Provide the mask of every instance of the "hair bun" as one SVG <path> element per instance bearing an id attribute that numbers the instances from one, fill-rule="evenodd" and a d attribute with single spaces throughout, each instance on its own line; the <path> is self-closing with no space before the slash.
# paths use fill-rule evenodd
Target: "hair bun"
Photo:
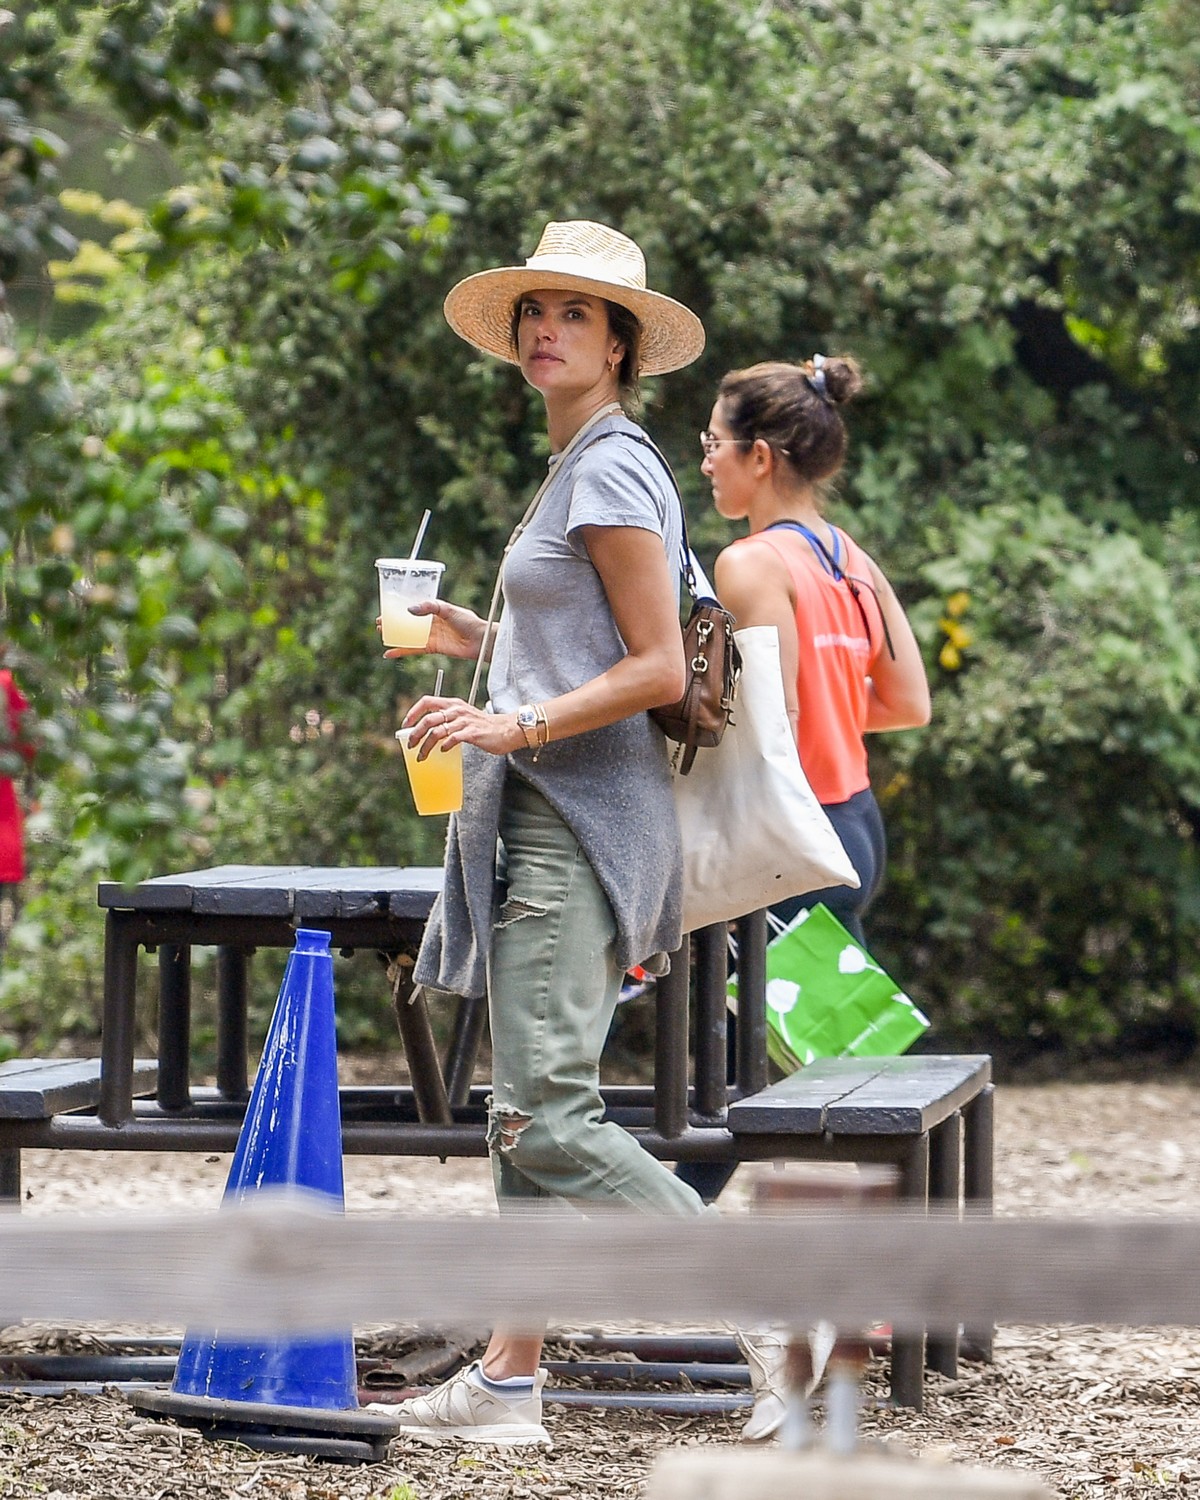
<path id="1" fill-rule="evenodd" d="M 853 399 L 863 389 L 863 380 L 858 366 L 854 359 L 847 355 L 827 356 L 822 367 L 825 378 L 825 387 L 829 400 L 835 404 L 843 404 Z"/>

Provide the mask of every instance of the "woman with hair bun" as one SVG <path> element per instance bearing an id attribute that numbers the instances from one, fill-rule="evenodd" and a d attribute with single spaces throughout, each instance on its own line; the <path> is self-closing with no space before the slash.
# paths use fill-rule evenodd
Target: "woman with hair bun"
<path id="1" fill-rule="evenodd" d="M 784 922 L 821 902 L 863 943 L 862 917 L 882 882 L 886 851 L 883 819 L 869 783 L 865 733 L 924 726 L 930 718 L 930 695 L 918 645 L 898 598 L 880 568 L 850 536 L 824 518 L 824 488 L 843 466 L 848 441 L 839 408 L 863 388 L 859 368 L 850 357 L 817 355 L 803 364 L 768 362 L 728 373 L 720 383 L 708 426 L 700 435 L 703 473 L 711 482 L 715 508 L 727 521 L 747 521 L 749 533 L 720 552 L 715 565 L 715 591 L 741 627 L 773 624 L 778 630 L 785 697 L 803 769 L 860 878 L 858 890 L 839 885 L 776 903 L 771 913 Z M 676 1173 L 711 1203 L 734 1172 L 728 1164 L 687 1162 Z"/>
<path id="2" fill-rule="evenodd" d="M 862 942 L 862 918 L 882 880 L 886 849 L 882 816 L 870 786 L 865 734 L 923 726 L 930 718 L 930 695 L 921 653 L 901 604 L 878 564 L 845 532 L 825 519 L 824 490 L 844 464 L 848 438 L 839 408 L 860 392 L 863 378 L 851 357 L 817 355 L 803 364 L 767 362 L 727 374 L 720 384 L 708 427 L 701 435 L 703 473 L 711 482 L 715 509 L 728 521 L 747 521 L 750 533 L 722 550 L 715 567 L 716 593 L 741 626 L 772 625 L 778 628 L 786 700 L 803 768 L 859 875 L 860 888 L 836 887 L 783 901 L 773 911 L 785 921 L 820 901 Z"/>

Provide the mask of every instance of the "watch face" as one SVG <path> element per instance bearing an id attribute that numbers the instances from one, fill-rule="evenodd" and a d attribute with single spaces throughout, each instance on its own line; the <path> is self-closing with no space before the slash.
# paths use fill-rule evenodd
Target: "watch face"
<path id="1" fill-rule="evenodd" d="M 537 722 L 537 718 L 535 710 L 532 707 L 526 706 L 519 708 L 516 715 L 518 724 L 523 728 L 531 728 L 535 726 Z"/>

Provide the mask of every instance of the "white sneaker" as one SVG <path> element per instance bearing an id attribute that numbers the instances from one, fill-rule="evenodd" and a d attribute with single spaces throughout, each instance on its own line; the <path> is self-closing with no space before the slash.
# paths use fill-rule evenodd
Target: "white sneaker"
<path id="1" fill-rule="evenodd" d="M 397 1404 L 368 1403 L 368 1409 L 394 1416 L 400 1425 L 398 1435 L 431 1444 L 450 1439 L 502 1446 L 534 1445 L 553 1446 L 542 1422 L 541 1391 L 546 1379 L 546 1370 L 539 1370 L 533 1381 L 533 1395 L 510 1399 L 482 1387 L 472 1376 L 481 1366 L 477 1360 L 426 1394 Z"/>
<path id="2" fill-rule="evenodd" d="M 766 1442 L 777 1434 L 784 1422 L 787 1412 L 786 1368 L 788 1335 L 775 1329 L 750 1332 L 736 1331 L 735 1338 L 750 1370 L 754 1406 L 742 1434 L 743 1441 L 754 1443 Z M 807 1398 L 820 1382 L 836 1337 L 834 1326 L 823 1321 L 807 1333 L 813 1372 L 804 1392 Z"/>

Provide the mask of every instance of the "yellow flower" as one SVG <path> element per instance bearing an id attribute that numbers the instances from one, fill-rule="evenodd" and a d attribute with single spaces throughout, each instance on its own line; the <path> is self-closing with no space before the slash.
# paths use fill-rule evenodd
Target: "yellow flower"
<path id="1" fill-rule="evenodd" d="M 970 645 L 973 637 L 971 632 L 951 618 L 943 618 L 940 622 L 940 626 L 951 644 L 960 651 Z"/>
<path id="2" fill-rule="evenodd" d="M 964 614 L 970 604 L 970 593 L 965 590 L 958 590 L 949 597 L 946 604 L 946 612 L 952 618 L 957 618 Z"/>
<path id="3" fill-rule="evenodd" d="M 952 671 L 957 669 L 961 664 L 961 654 L 952 641 L 947 640 L 944 644 L 939 655 L 939 663 L 944 669 Z"/>

